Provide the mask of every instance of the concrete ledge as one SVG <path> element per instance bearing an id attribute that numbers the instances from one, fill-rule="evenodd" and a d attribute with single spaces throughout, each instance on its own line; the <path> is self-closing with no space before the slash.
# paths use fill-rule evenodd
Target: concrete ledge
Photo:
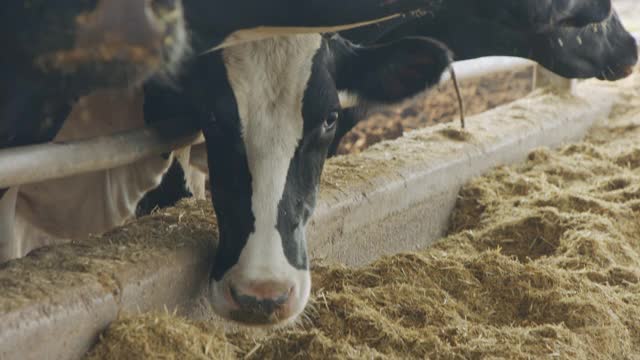
<path id="1" fill-rule="evenodd" d="M 580 139 L 594 122 L 608 115 L 616 98 L 616 91 L 587 83 L 577 86 L 577 97 L 538 93 L 514 103 L 468 119 L 468 133 L 460 133 L 454 125 L 440 126 L 414 132 L 397 141 L 378 144 L 359 156 L 340 157 L 328 162 L 316 213 L 308 229 L 311 255 L 349 264 L 362 264 L 381 255 L 425 246 L 443 234 L 459 188 L 463 183 L 497 165 L 522 160 L 531 149 L 540 146 L 556 146 L 566 142 Z M 200 291 L 207 276 L 216 237 L 215 217 L 208 203 L 188 201 L 177 207 L 137 221 L 103 236 L 83 242 L 43 249 L 26 258 L 0 266 L 0 359 L 76 359 L 81 357 L 97 338 L 100 331 L 121 312 L 175 307 L 190 304 Z"/>
<path id="2" fill-rule="evenodd" d="M 538 91 L 523 99 L 469 118 L 467 132 L 461 132 L 456 124 L 445 124 L 414 131 L 395 141 L 375 145 L 360 155 L 335 158 L 327 164 L 318 206 L 308 229 L 311 256 L 352 265 L 364 264 L 381 255 L 423 248 L 444 235 L 447 229 L 449 216 L 455 204 L 460 187 L 471 179 L 496 166 L 522 161 L 532 149 L 543 146 L 554 147 L 581 139 L 595 122 L 607 118 L 617 97 L 613 87 L 586 82 L 577 86 L 575 90 L 577 96 L 555 94 Z"/>
<path id="3" fill-rule="evenodd" d="M 167 308 L 172 309 L 197 296 L 207 278 L 216 235 L 215 217 L 208 202 L 203 202 L 199 208 L 177 208 L 145 218 L 98 238 L 92 238 L 80 244 L 72 244 L 40 249 L 29 256 L 0 266 L 0 359 L 79 359 L 95 341 L 100 332 L 122 312 L 133 312 Z M 186 217 L 193 219 L 189 222 L 181 220 Z"/>

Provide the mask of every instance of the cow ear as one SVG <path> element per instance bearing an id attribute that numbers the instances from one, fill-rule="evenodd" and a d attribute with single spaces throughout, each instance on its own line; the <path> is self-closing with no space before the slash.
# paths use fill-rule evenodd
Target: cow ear
<path id="1" fill-rule="evenodd" d="M 435 85 L 439 82 L 442 74 L 451 63 L 451 53 L 446 46 L 430 38 L 418 37 L 408 37 L 400 40 L 385 44 L 363 47 L 357 46 L 342 40 L 337 42 L 337 46 L 343 48 L 335 52 L 336 76 L 337 89 L 355 94 L 361 99 L 372 102 L 387 103 L 401 101 Z"/>

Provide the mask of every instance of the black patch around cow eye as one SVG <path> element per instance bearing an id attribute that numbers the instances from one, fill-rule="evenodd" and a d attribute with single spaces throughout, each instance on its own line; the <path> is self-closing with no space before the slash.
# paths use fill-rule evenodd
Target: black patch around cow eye
<path id="1" fill-rule="evenodd" d="M 327 132 L 333 130 L 336 126 L 337 122 L 339 118 L 339 112 L 337 111 L 331 111 L 327 116 L 323 124 L 323 127 L 326 133 Z"/>

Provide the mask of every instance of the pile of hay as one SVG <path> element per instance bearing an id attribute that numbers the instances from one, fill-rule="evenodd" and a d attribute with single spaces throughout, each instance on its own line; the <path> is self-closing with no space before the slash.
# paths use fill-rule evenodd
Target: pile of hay
<path id="1" fill-rule="evenodd" d="M 88 355 L 87 359 L 227 359 L 234 359 L 238 349 L 233 345 L 227 342 L 223 331 L 208 324 L 199 324 L 193 323 L 169 313 L 162 314 L 146 314 L 135 317 L 124 318 L 112 324 L 98 347 Z"/>
<path id="2" fill-rule="evenodd" d="M 586 359 L 636 359 L 640 357 L 640 109 L 640 94 L 636 94 L 634 106 L 618 106 L 616 119 L 593 132 L 587 141 L 555 151 L 536 150 L 523 165 L 501 168 L 473 181 L 462 190 L 448 237 L 423 252 L 402 254 L 382 259 L 366 267 L 357 269 L 335 266 L 318 266 L 313 270 L 314 296 L 307 315 L 296 328 L 278 331 L 259 338 L 244 334 L 228 334 L 179 318 L 146 316 L 124 319 L 111 327 L 91 354 L 91 359 L 153 358 L 160 354 L 167 358 L 334 359 L 352 358 L 385 359 L 431 358 L 438 359 L 475 359 L 497 357 L 512 359 L 543 358 Z"/>

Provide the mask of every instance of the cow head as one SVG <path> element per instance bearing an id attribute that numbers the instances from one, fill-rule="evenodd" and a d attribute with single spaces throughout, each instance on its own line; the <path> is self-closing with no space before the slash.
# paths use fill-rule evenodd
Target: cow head
<path id="1" fill-rule="evenodd" d="M 464 59 L 492 55 L 505 55 L 525 57 L 536 61 L 550 70 L 568 78 L 588 78 L 595 77 L 608 80 L 616 80 L 629 75 L 638 58 L 638 51 L 635 40 L 624 28 L 608 0 L 599 1 L 585 0 L 560 1 L 548 10 L 558 20 L 545 26 L 537 26 L 534 22 L 525 20 L 532 17 L 526 13 L 521 14 L 516 11 L 507 15 L 500 15 L 484 5 L 473 7 L 466 6 L 467 0 L 462 0 L 460 7 L 462 14 L 449 11 L 438 23 L 422 29 L 421 33 L 439 32 L 435 37 L 450 45 L 457 58 Z M 455 15 L 459 17 L 460 26 L 454 30 L 443 27 L 445 18 L 454 19 Z M 561 5 L 567 7 L 566 11 L 562 11 Z M 396 36 L 404 36 L 402 32 Z"/>
<path id="2" fill-rule="evenodd" d="M 489 0 L 480 2 L 473 0 L 448 0 L 436 11 L 429 15 L 416 19 L 395 19 L 386 23 L 354 30 L 341 34 L 355 41 L 366 43 L 385 42 L 408 36 L 427 36 L 435 38 L 449 46 L 459 61 L 480 57 L 500 55 L 525 57 L 536 61 L 550 70 L 568 78 L 585 78 L 596 77 L 609 80 L 616 80 L 629 74 L 632 67 L 637 62 L 637 47 L 633 38 L 623 27 L 609 0 L 534 1 L 528 0 Z"/>
<path id="3" fill-rule="evenodd" d="M 211 302 L 216 312 L 225 318 L 249 325 L 271 325 L 291 322 L 304 308 L 310 293 L 310 278 L 304 227 L 313 211 L 324 161 L 342 112 L 338 92 L 346 91 L 368 102 L 394 102 L 412 95 L 438 82 L 442 73 L 450 63 L 450 53 L 440 43 L 424 38 L 409 38 L 370 47 L 358 47 L 336 36 L 330 38 L 317 35 L 299 35 L 249 43 L 197 58 L 179 84 L 183 92 L 170 94 L 166 89 L 147 89 L 146 114 L 154 117 L 199 119 L 206 138 L 212 196 L 219 227 L 219 243 L 211 275 Z"/>
<path id="4" fill-rule="evenodd" d="M 224 51 L 222 55 L 228 76 L 230 96 L 204 127 L 208 147 L 211 187 L 220 230 L 220 242 L 211 276 L 211 298 L 214 309 L 223 316 L 245 324 L 264 325 L 283 323 L 294 319 L 304 308 L 310 292 L 310 278 L 305 235 L 305 226 L 314 209 L 321 171 L 341 113 L 338 91 L 351 92 L 369 101 L 382 102 L 396 101 L 412 95 L 437 82 L 442 72 L 449 64 L 448 52 L 439 44 L 424 38 L 404 39 L 394 43 L 367 48 L 359 48 L 337 37 L 326 39 L 313 35 L 282 38 L 253 43 Z"/>
<path id="5" fill-rule="evenodd" d="M 638 59 L 638 49 L 635 39 L 625 30 L 616 13 L 612 12 L 605 21 L 580 28 L 564 27 L 556 29 L 547 34 L 535 34 L 530 36 L 530 48 L 526 49 L 531 54 L 531 58 L 547 68 L 566 77 L 573 78 L 583 78 L 596 77 L 602 80 L 618 80 L 631 74 Z"/>

